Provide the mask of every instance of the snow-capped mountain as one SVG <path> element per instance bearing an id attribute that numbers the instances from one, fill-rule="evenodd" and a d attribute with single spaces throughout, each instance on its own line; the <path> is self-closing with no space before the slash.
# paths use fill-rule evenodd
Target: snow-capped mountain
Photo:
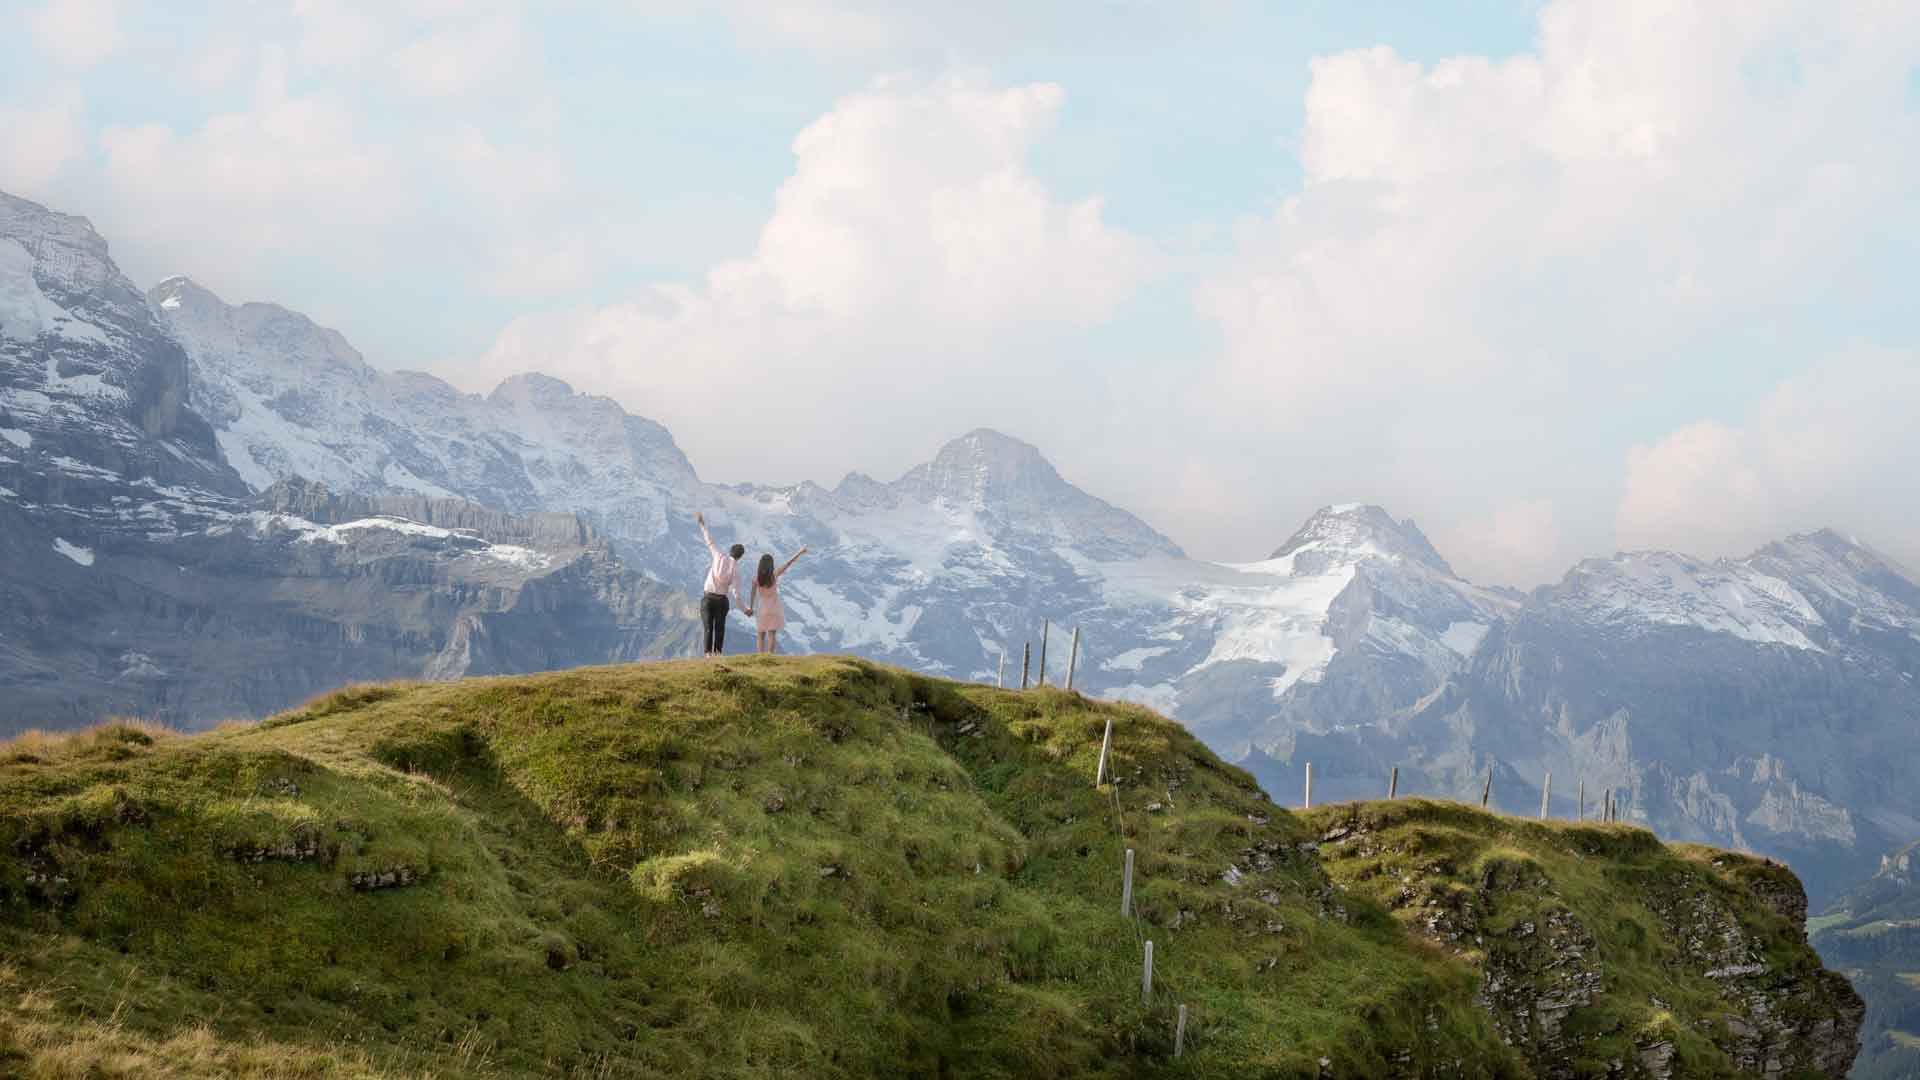
<path id="1" fill-rule="evenodd" d="M 668 508 L 697 488 L 693 470 L 663 427 L 627 413 L 608 398 L 575 394 L 561 381 L 533 373 L 509 379 L 487 396 L 464 394 L 429 374 L 376 372 L 338 333 L 271 303 L 230 306 L 186 278 L 165 280 L 150 293 L 152 304 L 185 348 L 190 362 L 192 406 L 211 421 L 226 458 L 255 492 L 297 476 L 346 492 L 464 497 L 513 513 L 578 509 L 613 537 L 646 545 L 669 533 Z"/>
<path id="2" fill-rule="evenodd" d="M 684 598 L 622 567 L 601 535 L 573 514 L 516 516 L 453 500 L 339 494 L 299 479 L 251 495 L 207 422 L 188 402 L 195 384 L 187 353 L 155 307 L 112 265 L 104 242 L 87 222 L 0 194 L 0 734 L 28 726 L 85 723 L 121 713 L 191 724 L 270 711 L 350 680 L 526 670 L 642 657 L 680 648 L 691 636 L 692 608 Z M 349 368 L 342 353 L 330 365 L 309 354 L 328 379 Z"/>
<path id="3" fill-rule="evenodd" d="M 236 476 L 217 460 L 211 428 L 186 406 L 188 371 L 184 351 L 146 304 L 144 297 L 108 258 L 106 243 L 86 220 L 50 212 L 35 204 L 0 193 L 0 469 L 36 497 L 53 496 L 68 504 L 90 504 L 89 490 L 102 473 L 124 478 L 154 491 L 181 484 L 228 495 L 243 491 Z M 20 468 L 29 457 L 39 464 L 34 470 Z"/>

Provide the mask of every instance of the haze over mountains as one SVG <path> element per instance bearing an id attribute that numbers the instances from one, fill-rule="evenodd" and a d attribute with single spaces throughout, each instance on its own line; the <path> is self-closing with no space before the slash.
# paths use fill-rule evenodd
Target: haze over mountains
<path id="1" fill-rule="evenodd" d="M 965 434 L 891 481 L 852 474 L 834 487 L 705 484 L 663 427 L 538 373 L 513 377 L 482 398 L 423 374 L 376 372 L 337 334 L 273 304 L 231 305 L 182 277 L 141 295 L 118 273 L 90 225 L 14 198 L 0 198 L 0 543 L 6 548 L 0 665 L 6 727 L 82 723 L 114 710 L 194 724 L 277 708 L 345 679 L 513 670 L 684 652 L 703 552 L 691 519 L 697 508 L 755 552 L 813 548 L 786 586 L 792 651 L 847 651 L 953 677 L 989 679 L 1052 619 L 1051 678 L 1063 677 L 1067 627 L 1083 631 L 1076 685 L 1163 708 L 1291 802 L 1309 760 L 1319 799 L 1381 794 L 1396 764 L 1404 791 L 1477 796 L 1490 768 L 1497 805 L 1536 809 L 1548 774 L 1556 814 L 1617 789 L 1625 816 L 1663 834 L 1787 857 L 1819 900 L 1871 873 L 1882 854 L 1920 834 L 1909 777 L 1920 768 L 1920 580 L 1856 539 L 1829 532 L 1786 538 L 1743 559 L 1708 562 L 1660 551 L 1583 561 L 1557 584 L 1526 595 L 1463 581 L 1412 522 L 1362 504 L 1325 507 L 1257 562 L 1195 561 L 1144 521 L 1071 485 L 1028 443 L 985 429 Z"/>

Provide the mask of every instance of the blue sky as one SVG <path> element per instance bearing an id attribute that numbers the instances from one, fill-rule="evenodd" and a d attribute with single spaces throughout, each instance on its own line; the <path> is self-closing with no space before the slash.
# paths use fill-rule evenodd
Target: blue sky
<path id="1" fill-rule="evenodd" d="M 847 0 L 556 3 L 302 0 L 204 5 L 54 0 L 12 5 L 0 49 L 0 187 L 93 219 L 138 284 L 185 272 L 231 301 L 273 300 L 339 329 L 380 368 L 426 368 L 477 392 L 516 369 L 544 370 L 668 423 L 705 477 L 778 482 L 900 472 L 964 429 L 993 425 L 1040 445 L 1072 480 L 1141 514 L 1205 557 L 1258 558 L 1317 504 L 1361 498 L 1418 518 L 1456 565 L 1482 579 L 1534 585 L 1585 555 L 1656 544 L 1718 555 L 1829 523 L 1920 563 L 1917 329 L 1909 301 L 1920 177 L 1920 14 L 1900 5 L 1583 0 L 1428 3 L 884 3 Z"/>

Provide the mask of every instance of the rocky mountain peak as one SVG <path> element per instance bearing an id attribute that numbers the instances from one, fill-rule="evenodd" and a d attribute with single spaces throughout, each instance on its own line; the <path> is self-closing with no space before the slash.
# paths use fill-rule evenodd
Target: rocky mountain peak
<path id="1" fill-rule="evenodd" d="M 161 281 L 146 296 L 201 368 L 232 368 L 248 370 L 263 366 L 309 372 L 325 371 L 363 382 L 374 379 L 374 371 L 338 331 L 320 325 L 304 315 L 273 303 L 254 302 L 232 305 L 190 278 L 176 275 Z"/>
<path id="2" fill-rule="evenodd" d="M 1455 576 L 1453 570 L 1411 519 L 1397 520 L 1378 505 L 1351 503 L 1321 507 L 1269 558 L 1279 559 L 1306 549 L 1360 557 L 1369 555 L 1413 561 L 1450 577 Z"/>
<path id="3" fill-rule="evenodd" d="M 539 373 L 527 372 L 510 376 L 502 381 L 489 395 L 489 400 L 499 404 L 540 408 L 549 408 L 562 403 L 575 396 L 575 389 L 562 379 Z"/>
<path id="4" fill-rule="evenodd" d="M 148 292 L 148 298 L 163 310 L 223 308 L 227 306 L 211 291 L 185 275 L 175 275 L 162 280 Z"/>
<path id="5" fill-rule="evenodd" d="M 1102 560 L 1184 556 L 1178 546 L 1135 516 L 1088 494 L 1063 478 L 1035 446 L 993 430 L 980 427 L 945 444 L 932 461 L 915 468 L 890 487 L 902 495 L 969 510 L 994 523 L 997 530 L 1043 538 L 1046 544 L 1074 546 L 1089 557 Z"/>
<path id="6" fill-rule="evenodd" d="M 108 283 L 130 287 L 110 258 L 107 242 L 85 217 L 56 212 L 34 202 L 0 191 L 0 236 L 13 240 L 33 258 L 43 285 L 64 305 L 79 295 Z"/>
<path id="7" fill-rule="evenodd" d="M 980 427 L 947 443 L 924 469 L 922 480 L 926 492 L 958 501 L 991 506 L 1025 498 L 1041 497 L 1071 488 L 1035 446 L 993 430 Z"/>
<path id="8" fill-rule="evenodd" d="M 218 491 L 238 486 L 216 461 L 212 431 L 187 405 L 188 358 L 140 293 L 110 259 L 105 241 L 84 218 L 55 213 L 35 203 L 0 193 L 0 411 L 19 446 L 29 440 L 48 461 L 69 460 L 118 476 L 196 481 Z"/>

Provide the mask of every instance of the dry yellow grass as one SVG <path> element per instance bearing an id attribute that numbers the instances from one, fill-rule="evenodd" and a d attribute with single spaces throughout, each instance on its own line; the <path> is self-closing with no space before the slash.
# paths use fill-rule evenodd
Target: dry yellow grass
<path id="1" fill-rule="evenodd" d="M 54 761 L 88 751 L 103 744 L 136 742 L 145 745 L 181 734 L 177 729 L 151 721 L 129 718 L 113 718 L 99 724 L 75 731 L 51 732 L 40 729 L 30 729 L 6 740 L 0 740 L 0 765 L 39 761 Z"/>

